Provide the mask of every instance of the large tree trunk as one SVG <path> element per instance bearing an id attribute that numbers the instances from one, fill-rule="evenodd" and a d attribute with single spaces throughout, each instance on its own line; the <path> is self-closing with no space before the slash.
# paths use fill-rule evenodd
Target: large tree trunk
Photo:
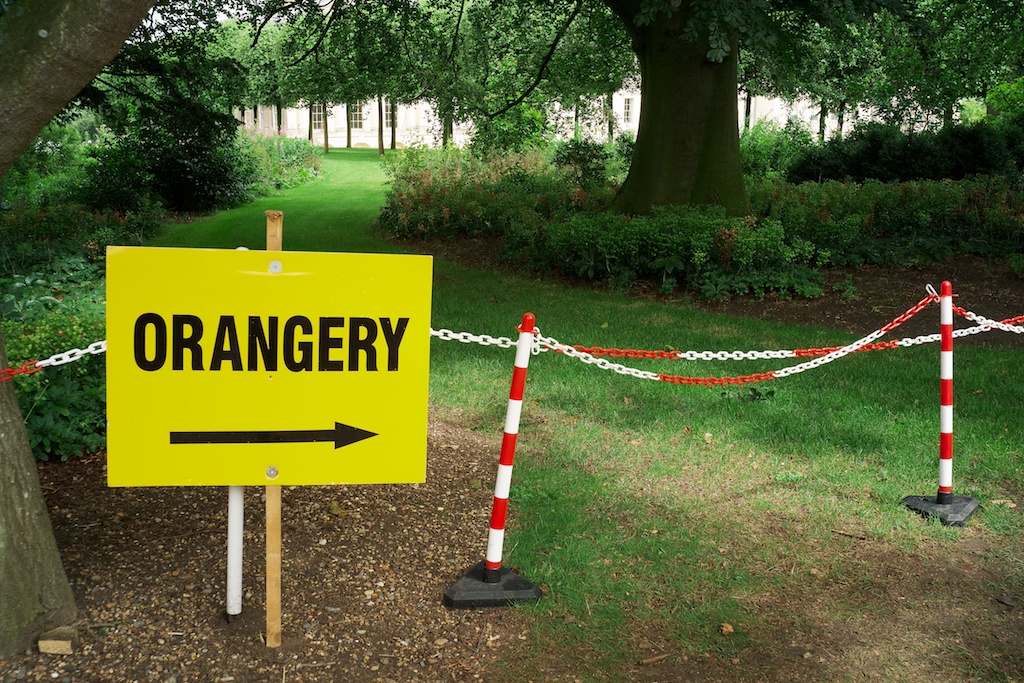
<path id="1" fill-rule="evenodd" d="M 745 215 L 749 209 L 740 161 L 738 119 L 737 43 L 733 42 L 730 55 L 720 64 L 706 59 L 709 48 L 706 38 L 691 43 L 680 38 L 691 10 L 689 0 L 682 0 L 672 16 L 659 15 L 650 23 L 638 27 L 635 21 L 643 0 L 604 0 L 623 22 L 633 38 L 633 47 L 639 62 L 642 80 L 641 109 L 634 156 L 628 176 L 613 204 L 613 208 L 626 213 L 648 213 L 653 205 L 684 204 L 722 204 L 731 215 Z"/>
<path id="2" fill-rule="evenodd" d="M 0 139 L 0 178 L 29 146 L 42 129 L 116 54 L 125 40 L 147 14 L 155 0 L 48 0 L 44 2 L 14 0 L 0 19 L 0 120 L 4 129 Z"/>
<path id="3" fill-rule="evenodd" d="M 42 495 L 35 461 L 31 453 L 25 426 L 19 410 L 12 381 L 0 383 L 0 659 L 25 650 L 39 633 L 74 620 L 77 610 L 54 538 L 48 511 Z M 6 353 L 0 339 L 0 367 L 8 367 Z"/>
<path id="4" fill-rule="evenodd" d="M 0 119 L 4 123 L 0 142 L 0 178 L 29 146 L 44 126 L 109 62 L 153 6 L 155 0 L 48 0 L 44 2 L 12 0 L 0 18 Z M 12 382 L 0 382 L 0 659 L 24 650 L 45 628 L 72 620 L 77 611 L 53 535 Z M 6 355 L 0 338 L 0 366 L 7 367 Z"/>

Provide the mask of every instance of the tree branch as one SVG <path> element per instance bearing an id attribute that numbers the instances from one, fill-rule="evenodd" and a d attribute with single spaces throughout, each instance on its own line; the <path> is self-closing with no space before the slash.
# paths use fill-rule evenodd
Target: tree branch
<path id="1" fill-rule="evenodd" d="M 320 29 L 318 38 L 312 47 L 311 47 L 301 56 L 286 66 L 291 67 L 295 66 L 305 60 L 319 48 L 325 39 L 330 28 L 336 18 L 338 13 L 336 9 L 337 5 L 335 4 L 331 6 L 328 18 L 324 26 Z"/>
<path id="2" fill-rule="evenodd" d="M 505 113 L 522 103 L 540 84 L 544 78 L 544 73 L 550 63 L 559 44 L 582 9 L 583 0 L 576 0 L 574 9 L 565 23 L 556 34 L 547 52 L 540 63 L 536 76 L 533 82 L 520 96 L 508 103 L 496 112 L 484 114 L 487 118 L 492 120 Z"/>

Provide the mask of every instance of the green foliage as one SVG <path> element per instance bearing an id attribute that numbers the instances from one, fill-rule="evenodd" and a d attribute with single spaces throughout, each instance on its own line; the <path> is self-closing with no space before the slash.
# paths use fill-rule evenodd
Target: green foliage
<path id="1" fill-rule="evenodd" d="M 986 98 L 986 103 L 999 113 L 1012 116 L 1024 114 L 1024 78 L 1020 78 L 1014 81 L 997 85 L 991 90 Z"/>
<path id="2" fill-rule="evenodd" d="M 171 210 L 204 211 L 236 205 L 252 199 L 258 176 L 256 159 L 242 143 L 233 120 L 228 121 L 199 108 L 183 108 L 176 112 L 149 112 L 94 156 L 96 162 L 89 170 L 88 205 L 98 208 L 113 208 L 124 211 L 137 210 L 138 197 L 155 196 Z"/>
<path id="3" fill-rule="evenodd" d="M 638 279 L 654 281 L 663 293 L 682 286 L 713 300 L 745 295 L 820 296 L 823 279 L 814 269 L 826 265 L 851 266 L 870 264 L 889 266 L 940 262 L 959 252 L 998 256 L 1022 251 L 1024 204 L 1021 195 L 996 177 L 955 181 L 787 183 L 779 179 L 749 182 L 753 217 L 733 219 L 714 209 L 678 207 L 656 209 L 649 217 L 602 213 L 610 197 L 610 186 L 572 187 L 538 154 L 483 159 L 459 150 L 410 150 L 387 161 L 393 187 L 377 224 L 384 234 L 403 237 L 489 236 L 502 239 L 505 255 L 544 269 L 605 283 L 620 290 Z M 572 157 L 563 150 L 555 159 Z M 587 152 L 593 145 L 578 145 Z"/>
<path id="4" fill-rule="evenodd" d="M 788 234 L 828 250 L 830 263 L 842 266 L 868 263 L 886 266 L 939 262 L 954 254 L 965 253 L 999 256 L 1020 251 L 1023 235 L 1024 198 L 998 179 L 979 178 L 957 181 L 919 181 L 900 183 L 867 182 L 863 184 L 833 181 L 818 183 L 789 184 L 782 181 L 755 183 L 750 188 L 751 208 L 756 215 L 776 220 L 785 226 Z"/>
<path id="5" fill-rule="evenodd" d="M 498 155 L 481 158 L 470 151 L 448 148 L 437 150 L 413 148 L 385 158 L 385 167 L 391 181 L 385 204 L 378 219 L 378 229 L 384 234 L 396 237 L 453 237 L 461 235 L 503 237 L 516 242 L 525 234 L 541 229 L 546 221 L 558 214 L 607 205 L 611 198 L 611 188 L 598 188 L 591 192 L 575 187 L 538 152 Z"/>
<path id="6" fill-rule="evenodd" d="M 1017 151 L 1005 127 L 981 123 L 973 125 L 948 126 L 936 132 L 928 131 L 906 134 L 895 126 L 878 123 L 868 123 L 857 127 L 845 137 L 832 139 L 822 145 L 807 147 L 801 157 L 792 163 L 785 177 L 793 182 L 836 180 L 899 182 L 914 180 L 957 180 L 976 175 L 1004 176 L 1010 183 L 1018 183 L 1024 159 Z"/>
<path id="7" fill-rule="evenodd" d="M 75 256 L 101 265 L 107 245 L 139 245 L 157 230 L 160 213 L 153 208 L 135 213 L 121 213 L 114 211 L 89 211 L 74 205 L 57 205 L 50 209 L 27 209 L 0 215 L 0 273 L 13 273 L 51 270 L 66 256 Z"/>
<path id="8" fill-rule="evenodd" d="M 1024 278 L 1024 253 L 1014 253 L 1007 256 L 1007 263 L 1012 270 L 1020 277 Z"/>
<path id="9" fill-rule="evenodd" d="M 547 121 L 544 113 L 533 107 L 521 103 L 498 117 L 481 119 L 477 123 L 477 129 L 471 141 L 471 148 L 478 154 L 521 152 L 527 150 L 544 148 L 547 144 Z"/>
<path id="10" fill-rule="evenodd" d="M 281 136 L 267 136 L 243 134 L 239 142 L 249 155 L 253 157 L 256 168 L 256 180 L 254 187 L 257 194 L 268 194 L 273 191 L 295 187 L 320 176 L 322 149 L 305 139 L 298 139 Z"/>
<path id="11" fill-rule="evenodd" d="M 740 139 L 741 159 L 745 175 L 759 180 L 785 177 L 794 163 L 804 155 L 813 146 L 813 137 L 809 130 L 797 121 L 792 119 L 782 128 L 770 121 L 759 121 L 743 133 Z"/>
<path id="12" fill-rule="evenodd" d="M 31 147 L 15 161 L 12 167 L 0 180 L 0 209 L 26 205 L 34 207 L 42 207 L 68 201 L 79 194 L 79 186 L 83 180 L 81 169 L 87 150 L 87 145 L 79 131 L 73 127 L 50 123 L 40 134 Z"/>
<path id="13" fill-rule="evenodd" d="M 51 272 L 11 276 L 0 281 L 0 327 L 6 343 L 8 359 L 14 367 L 27 361 L 43 359 L 74 348 L 83 348 L 105 338 L 104 298 L 100 267 L 80 257 L 66 257 L 56 261 Z M 88 356 L 73 363 L 48 368 L 32 375 L 17 377 L 15 387 L 33 451 L 37 458 L 45 460 L 55 456 L 63 460 L 71 456 L 95 451 L 103 447 L 105 430 L 105 364 L 100 356 Z"/>
<path id="14" fill-rule="evenodd" d="M 627 216 L 610 213 L 580 212 L 551 222 L 541 231 L 527 231 L 509 241 L 523 250 L 523 256 L 533 265 L 608 283 L 619 289 L 638 279 L 660 280 L 662 291 L 671 291 L 673 285 L 681 283 L 709 298 L 721 299 L 736 295 L 818 296 L 822 279 L 812 268 L 822 256 L 808 241 L 788 238 L 778 221 L 728 218 L 721 207 L 656 207 L 650 216 Z"/>
<path id="15" fill-rule="evenodd" d="M 568 173 L 574 185 L 583 188 L 587 188 L 606 182 L 606 166 L 611 156 L 611 151 L 601 144 L 585 138 L 576 138 L 571 140 L 559 143 L 555 146 L 553 158 L 554 164 Z"/>

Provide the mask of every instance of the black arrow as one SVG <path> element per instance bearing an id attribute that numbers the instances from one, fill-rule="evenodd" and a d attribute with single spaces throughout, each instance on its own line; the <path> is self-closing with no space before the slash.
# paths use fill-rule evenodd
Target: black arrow
<path id="1" fill-rule="evenodd" d="M 170 444 L 229 444 L 333 442 L 335 449 L 352 444 L 378 435 L 372 432 L 336 422 L 333 429 L 319 430 L 244 431 L 176 432 L 170 432 Z"/>

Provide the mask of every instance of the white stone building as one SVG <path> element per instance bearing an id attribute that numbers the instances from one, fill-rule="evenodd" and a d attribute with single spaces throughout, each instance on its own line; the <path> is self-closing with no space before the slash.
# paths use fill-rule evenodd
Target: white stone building
<path id="1" fill-rule="evenodd" d="M 352 105 L 330 105 L 325 112 L 323 105 L 313 105 L 312 114 L 308 107 L 283 108 L 279 122 L 276 108 L 268 105 L 246 110 L 240 116 L 247 129 L 267 134 L 279 133 L 294 138 L 311 137 L 314 144 L 323 145 L 325 130 L 329 147 L 377 148 L 380 116 L 376 99 Z M 390 147 L 393 132 L 396 147 L 401 148 L 417 144 L 440 145 L 440 121 L 427 101 L 394 107 L 385 101 L 383 108 L 383 141 L 386 148 Z M 813 131 L 818 131 L 818 107 L 808 102 L 787 103 L 783 100 L 753 96 L 750 103 L 750 125 L 762 120 L 769 120 L 781 126 L 792 118 L 802 121 Z M 615 132 L 629 131 L 636 132 L 640 113 L 640 92 L 624 91 L 613 94 L 612 103 Z M 574 112 L 569 109 L 556 116 L 555 126 L 563 137 L 571 136 L 574 128 Z M 585 125 L 586 133 L 597 140 L 607 139 L 607 122 L 598 121 Z M 462 145 L 468 142 L 472 134 L 472 127 L 456 124 L 453 134 L 454 143 Z M 744 94 L 738 97 L 738 125 L 742 131 L 747 102 Z M 830 136 L 838 127 L 835 117 L 828 117 L 827 126 Z M 848 130 L 853 125 L 854 116 L 848 116 L 843 129 Z M 347 124 L 351 116 L 351 129 Z"/>

